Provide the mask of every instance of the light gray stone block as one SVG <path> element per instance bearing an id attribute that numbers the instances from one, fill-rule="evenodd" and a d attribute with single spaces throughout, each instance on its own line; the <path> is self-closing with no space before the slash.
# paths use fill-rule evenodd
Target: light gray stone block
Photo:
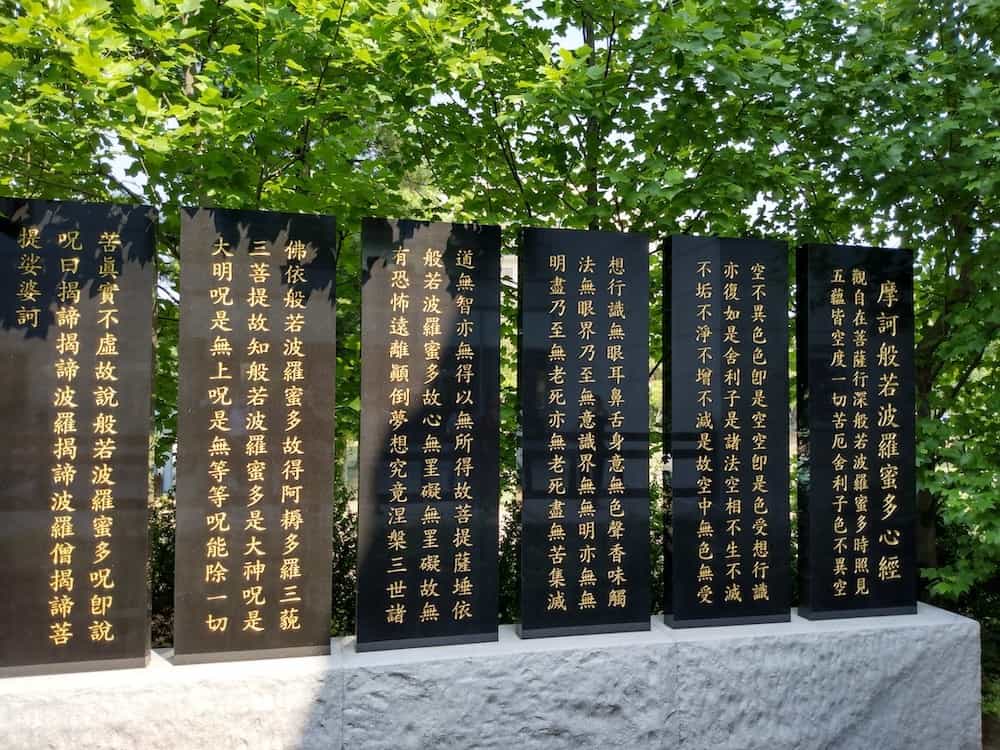
<path id="1" fill-rule="evenodd" d="M 975 622 L 922 604 L 918 615 L 809 622 L 795 616 L 788 624 L 746 627 L 726 638 L 704 631 L 692 642 L 679 643 L 678 692 L 681 696 L 682 748 L 724 750 L 807 748 L 838 750 L 979 750 L 981 705 L 979 628 Z"/>
<path id="2" fill-rule="evenodd" d="M 189 748 L 203 750 L 311 748 L 341 748 L 341 721 L 343 689 L 342 671 L 334 668 L 330 656 L 174 667 L 160 654 L 154 654 L 147 669 L 17 678 L 0 681 L 0 746 L 7 750 L 179 750 Z"/>
<path id="3" fill-rule="evenodd" d="M 352 638 L 335 641 L 331 656 L 175 667 L 159 652 L 146 669 L 0 680 L 0 745 L 4 750 L 71 749 L 211 750 L 248 749 L 508 748 L 549 750 L 598 748 L 751 749 L 977 750 L 981 747 L 979 627 L 974 621 L 922 604 L 917 615 L 809 622 L 794 616 L 789 623 L 673 631 L 655 617 L 649 632 L 521 640 L 506 626 L 495 643 L 355 654 Z"/>
<path id="4" fill-rule="evenodd" d="M 357 655 L 345 649 L 345 696 L 344 739 L 346 748 L 507 748 L 548 750 L 620 747 L 675 747 L 680 734 L 669 720 L 674 704 L 674 653 L 664 647 L 664 626 L 659 622 L 652 632 L 519 640 L 511 628 L 502 628 L 499 643 L 435 648 L 436 655 L 415 651 Z"/>

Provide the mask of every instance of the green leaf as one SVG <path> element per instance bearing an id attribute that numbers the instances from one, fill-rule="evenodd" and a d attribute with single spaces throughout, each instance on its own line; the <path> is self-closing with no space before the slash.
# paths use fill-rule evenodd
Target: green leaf
<path id="1" fill-rule="evenodd" d="M 0 72 L 6 73 L 15 71 L 17 69 L 18 65 L 13 55 L 9 52 L 5 50 L 0 50 Z"/>
<path id="2" fill-rule="evenodd" d="M 665 185 L 675 185 L 683 182 L 685 178 L 682 170 L 675 168 L 669 168 L 661 177 L 661 182 Z"/>
<path id="3" fill-rule="evenodd" d="M 159 103 L 153 95 L 141 85 L 136 88 L 136 102 L 139 112 L 145 116 L 150 117 L 158 115 L 160 111 Z"/>

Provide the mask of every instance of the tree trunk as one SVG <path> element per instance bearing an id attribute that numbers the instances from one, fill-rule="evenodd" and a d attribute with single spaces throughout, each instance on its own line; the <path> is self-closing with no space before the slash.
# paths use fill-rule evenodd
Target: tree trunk
<path id="1" fill-rule="evenodd" d="M 589 216 L 588 229 L 592 231 L 599 229 L 599 221 L 597 215 L 597 208 L 599 201 L 598 168 L 598 153 L 600 145 L 600 126 L 597 114 L 593 112 L 586 118 L 584 144 L 584 166 L 586 177 L 585 203 Z M 588 59 L 588 66 L 596 65 L 596 43 L 593 18 L 585 11 L 582 18 L 582 28 L 583 42 L 591 49 Z"/>

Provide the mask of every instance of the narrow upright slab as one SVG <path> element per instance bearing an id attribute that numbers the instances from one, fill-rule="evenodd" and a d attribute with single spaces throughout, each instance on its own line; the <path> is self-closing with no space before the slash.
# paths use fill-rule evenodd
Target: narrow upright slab
<path id="1" fill-rule="evenodd" d="M 155 215 L 151 208 L 9 199 L 0 199 L 0 292 L 2 323 L 0 330 L 0 414 L 3 418 L 4 442 L 0 462 L 0 676 L 143 666 L 148 658 L 147 511 L 149 496 L 153 307 L 155 278 Z"/>
<path id="2" fill-rule="evenodd" d="M 178 663 L 328 653 L 331 597 L 331 515 L 333 484 L 335 329 L 335 220 L 331 217 L 245 211 L 182 208 L 179 429 L 177 503 L 175 659 Z"/>
<path id="3" fill-rule="evenodd" d="M 524 231 L 519 262 L 519 388 L 523 429 L 521 478 L 523 493 L 522 538 L 521 637 L 532 637 L 649 629 L 648 356 L 648 241 L 643 235 L 552 229 L 529 229 Z"/>
<path id="4" fill-rule="evenodd" d="M 684 627 L 788 621 L 790 609 L 788 418 L 788 250 L 783 242 L 673 236 L 666 247 L 665 338 L 669 338 L 668 375 L 664 382 L 665 440 L 672 458 L 672 499 L 667 521 L 665 620 L 672 627 Z"/>
<path id="5" fill-rule="evenodd" d="M 499 381 L 500 228 L 493 226 L 365 219 L 362 228 L 362 408 L 361 413 L 357 647 L 358 651 L 496 640 L 498 596 Z"/>
<path id="6" fill-rule="evenodd" d="M 913 256 L 910 250 L 810 244 L 797 250 L 797 333 L 799 460 L 798 471 L 800 614 L 809 619 L 915 613 L 918 569 L 915 548 L 915 429 L 913 351 Z"/>

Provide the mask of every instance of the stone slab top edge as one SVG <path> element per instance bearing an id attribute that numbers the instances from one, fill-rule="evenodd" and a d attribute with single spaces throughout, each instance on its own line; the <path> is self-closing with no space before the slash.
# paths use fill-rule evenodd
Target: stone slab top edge
<path id="1" fill-rule="evenodd" d="M 9 678 L 0 679 L 0 696 L 90 688 L 141 687 L 211 681 L 241 681 L 250 678 L 279 680 L 358 669 L 414 666 L 429 662 L 507 658 L 542 652 L 684 647 L 685 643 L 721 647 L 727 642 L 761 638 L 775 639 L 824 636 L 842 638 L 865 633 L 922 628 L 958 628 L 979 639 L 979 625 L 975 620 L 920 602 L 917 614 L 812 621 L 799 617 L 793 608 L 790 622 L 749 625 L 676 629 L 665 626 L 662 615 L 651 616 L 651 630 L 645 631 L 531 639 L 519 639 L 513 625 L 501 625 L 497 642 L 390 650 L 361 653 L 355 652 L 353 636 L 331 640 L 331 655 L 214 663 L 178 666 L 171 663 L 172 649 L 157 649 L 152 652 L 149 664 L 146 668 Z"/>

